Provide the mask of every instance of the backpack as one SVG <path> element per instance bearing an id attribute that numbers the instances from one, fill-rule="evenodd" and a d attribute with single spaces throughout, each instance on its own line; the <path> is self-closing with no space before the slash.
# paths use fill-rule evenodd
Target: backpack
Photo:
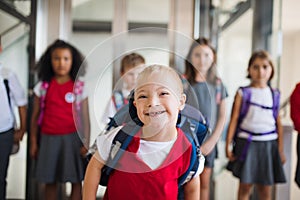
<path id="1" fill-rule="evenodd" d="M 242 161 L 245 159 L 247 152 L 248 149 L 252 139 L 252 135 L 265 135 L 269 134 L 274 133 L 278 130 L 275 129 L 275 130 L 263 133 L 254 133 L 250 131 L 242 129 L 240 126 L 246 115 L 249 109 L 250 105 L 258 106 L 264 109 L 272 109 L 273 113 L 273 116 L 276 123 L 280 105 L 280 93 L 278 89 L 274 89 L 270 87 L 269 87 L 272 93 L 273 105 L 274 106 L 270 107 L 265 106 L 255 103 L 251 102 L 251 87 L 247 86 L 248 87 L 242 87 L 238 88 L 241 89 L 243 93 L 242 101 L 240 109 L 240 112 L 237 125 L 236 127 L 236 131 L 234 137 L 234 142 L 236 141 L 237 135 L 239 131 L 242 131 L 248 133 L 249 135 L 247 142 L 238 158 L 238 159 Z"/>
<path id="2" fill-rule="evenodd" d="M 129 103 L 121 108 L 115 115 L 114 117 L 110 118 L 110 121 L 107 126 L 106 131 L 108 131 L 115 127 L 123 125 L 123 126 L 119 131 L 114 138 L 106 165 L 102 168 L 101 172 L 101 176 L 100 185 L 107 186 L 108 181 L 111 173 L 121 157 L 133 138 L 135 134 L 137 134 L 143 125 L 143 124 L 138 118 L 136 109 L 133 105 L 133 91 L 130 96 Z M 178 116 L 177 127 L 181 128 L 189 142 L 192 144 L 192 150 L 190 162 L 188 169 L 179 179 L 178 182 L 179 188 L 191 179 L 192 179 L 198 169 L 200 156 L 201 156 L 200 146 L 202 143 L 205 137 L 210 131 L 208 124 L 203 116 L 200 111 L 193 107 L 185 104 L 185 107 Z"/>
<path id="3" fill-rule="evenodd" d="M 84 83 L 83 81 L 77 80 L 74 84 L 74 90 L 75 98 L 74 105 L 76 113 L 75 118 L 77 129 L 81 130 L 82 126 L 79 113 L 80 113 L 80 102 L 82 98 L 83 89 Z M 40 112 L 38 120 L 38 125 L 41 125 L 44 113 L 45 106 L 45 102 L 47 91 L 50 85 L 50 83 L 46 81 L 42 81 L 40 89 Z"/>

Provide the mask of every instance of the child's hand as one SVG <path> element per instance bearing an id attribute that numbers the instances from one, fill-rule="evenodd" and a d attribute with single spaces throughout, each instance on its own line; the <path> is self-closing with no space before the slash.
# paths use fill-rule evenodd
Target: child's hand
<path id="1" fill-rule="evenodd" d="M 280 156 L 282 164 L 284 164 L 286 162 L 286 158 L 284 153 L 282 152 L 280 152 Z"/>
<path id="2" fill-rule="evenodd" d="M 35 160 L 36 158 L 37 160 L 38 148 L 38 147 L 36 143 L 32 143 L 30 147 L 30 154 L 31 158 Z"/>
<path id="3" fill-rule="evenodd" d="M 23 138 L 23 136 L 25 132 L 25 130 L 21 129 L 16 129 L 14 133 L 14 142 L 16 143 L 20 142 Z"/>
<path id="4" fill-rule="evenodd" d="M 88 152 L 87 148 L 84 147 L 86 146 L 82 146 L 80 149 L 80 154 L 83 158 L 86 157 L 87 152 Z"/>
<path id="5" fill-rule="evenodd" d="M 203 155 L 207 156 L 210 152 L 211 153 L 214 148 L 216 144 L 216 142 L 215 142 L 211 139 L 209 139 L 201 145 L 200 149 Z"/>
<path id="6" fill-rule="evenodd" d="M 227 157 L 229 161 L 234 161 L 236 158 L 232 151 L 227 148 L 226 149 L 226 157 Z"/>

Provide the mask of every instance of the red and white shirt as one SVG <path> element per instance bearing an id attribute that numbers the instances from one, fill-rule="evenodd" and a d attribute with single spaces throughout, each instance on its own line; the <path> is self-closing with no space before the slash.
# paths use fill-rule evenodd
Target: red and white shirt
<path id="1" fill-rule="evenodd" d="M 62 135 L 76 132 L 76 128 L 74 120 L 73 105 L 75 101 L 75 95 L 73 91 L 74 85 L 74 81 L 72 80 L 67 81 L 66 83 L 60 84 L 55 80 L 57 79 L 52 79 L 46 93 L 45 101 L 45 105 L 43 117 L 41 125 L 41 132 L 45 134 L 58 135 Z M 39 82 L 34 88 L 34 92 L 39 98 L 41 95 L 41 86 L 42 82 Z M 83 94 L 82 99 L 86 98 L 88 94 Z"/>

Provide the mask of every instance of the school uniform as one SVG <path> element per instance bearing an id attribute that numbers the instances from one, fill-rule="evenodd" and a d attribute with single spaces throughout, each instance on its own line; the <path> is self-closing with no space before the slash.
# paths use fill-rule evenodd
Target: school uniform
<path id="1" fill-rule="evenodd" d="M 41 135 L 37 163 L 36 177 L 39 182 L 46 183 L 52 183 L 59 182 L 64 183 L 66 182 L 77 183 L 82 181 L 84 176 L 84 167 L 82 158 L 80 154 L 80 147 L 83 145 L 78 134 L 74 120 L 73 106 L 74 106 L 76 97 L 73 91 L 74 87 L 74 81 L 71 80 L 63 84 L 59 84 L 56 79 L 52 79 L 47 90 L 44 103 L 45 103 L 42 120 L 40 125 Z M 39 97 L 41 97 L 41 86 L 42 82 L 39 82 L 34 88 L 34 93 Z M 85 89 L 81 96 L 82 100 L 87 97 Z"/>
<path id="2" fill-rule="evenodd" d="M 186 90 L 187 96 L 187 101 L 189 105 L 193 105 L 200 110 L 203 115 L 208 120 L 211 130 L 214 130 L 217 122 L 218 121 L 219 107 L 219 103 L 223 100 L 228 96 L 226 89 L 222 82 L 217 86 L 211 83 L 207 82 L 198 82 L 192 85 L 192 91 Z M 212 168 L 214 167 L 214 163 L 215 157 L 216 159 L 218 155 L 217 144 L 209 154 L 205 156 L 205 167 Z M 205 140 L 207 140 L 210 136 L 211 135 L 208 135 Z M 221 88 L 216 88 L 219 87 Z"/>
<path id="3" fill-rule="evenodd" d="M 278 135 L 276 131 L 276 123 L 272 109 L 265 109 L 268 108 L 272 108 L 273 104 L 272 92 L 269 87 L 264 88 L 251 88 L 251 96 L 249 109 L 242 122 L 241 122 L 237 136 L 234 152 L 235 155 L 238 159 L 229 163 L 227 167 L 233 174 L 235 176 L 239 178 L 241 183 L 271 185 L 278 183 L 282 183 L 286 182 L 282 164 L 278 149 Z M 238 92 L 243 96 L 241 88 Z M 249 132 L 256 133 L 262 133 L 253 135 Z"/>
<path id="4" fill-rule="evenodd" d="M 14 106 L 25 106 L 27 103 L 27 99 L 24 91 L 21 85 L 16 76 L 13 72 L 8 69 L 2 67 L 0 62 L 0 108 L 1 112 L 0 119 L 0 147 L 1 151 L 0 156 L 0 199 L 5 199 L 6 191 L 6 181 L 7 171 L 9 163 L 9 157 L 12 149 L 13 143 L 13 137 L 15 122 L 15 118 L 13 112 Z M 5 89 L 4 79 L 7 79 L 10 92 L 10 98 L 11 106 L 10 106 L 6 88 Z"/>
<path id="5" fill-rule="evenodd" d="M 157 142 L 141 140 L 140 138 L 134 137 L 127 149 L 120 159 L 115 169 L 111 174 L 109 179 L 107 188 L 104 199 L 171 199 L 177 199 L 178 193 L 178 180 L 181 175 L 183 175 L 189 166 L 192 146 L 179 128 L 178 130 L 178 135 L 174 140 L 166 142 Z M 97 145 L 100 156 L 103 160 L 107 160 L 110 151 L 111 141 L 117 133 L 120 128 L 116 128 L 109 134 L 99 136 L 97 139 Z M 200 165 L 196 176 L 199 175 L 201 166 Z"/>

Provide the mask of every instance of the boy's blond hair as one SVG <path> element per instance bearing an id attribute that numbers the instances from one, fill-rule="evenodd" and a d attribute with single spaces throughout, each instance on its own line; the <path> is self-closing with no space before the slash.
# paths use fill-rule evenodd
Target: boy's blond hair
<path id="1" fill-rule="evenodd" d="M 168 82 L 166 81 L 174 81 L 176 85 L 177 86 L 173 85 L 173 90 L 175 87 L 174 93 L 179 96 L 183 94 L 183 87 L 182 82 L 178 74 L 175 70 L 170 67 L 162 65 L 155 64 L 147 67 L 140 73 L 137 79 L 137 84 L 136 89 L 148 83 L 155 83 L 163 85 L 168 85 Z M 163 77 L 163 79 L 162 79 L 157 82 L 152 82 L 151 79 L 151 75 L 155 73 L 157 73 Z"/>

